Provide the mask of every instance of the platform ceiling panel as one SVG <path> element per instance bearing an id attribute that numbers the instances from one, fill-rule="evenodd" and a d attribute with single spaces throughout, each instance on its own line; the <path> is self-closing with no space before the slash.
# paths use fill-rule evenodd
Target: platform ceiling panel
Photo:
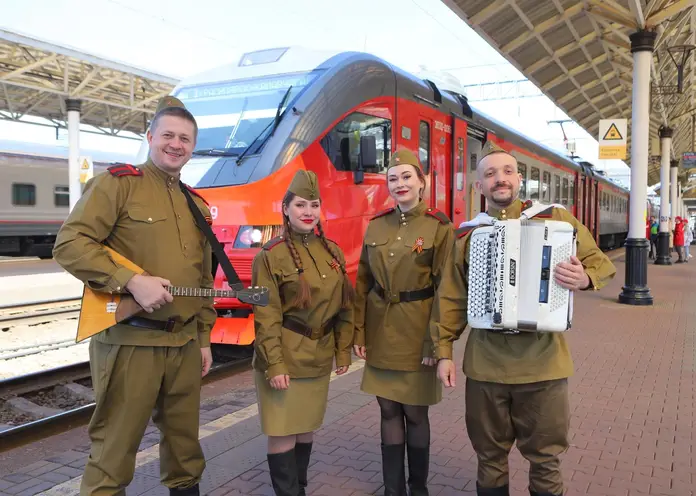
<path id="1" fill-rule="evenodd" d="M 143 70 L 5 30 L 0 30 L 0 118 L 7 120 L 19 120 L 28 115 L 49 119 L 59 127 L 64 127 L 67 119 L 65 100 L 69 98 L 82 100 L 81 122 L 95 127 L 106 134 L 115 134 L 124 130 L 139 134 L 145 133 L 147 123 L 154 113 L 159 99 L 170 93 L 177 83 L 177 79 Z"/>
<path id="2" fill-rule="evenodd" d="M 651 138 L 657 137 L 659 126 L 668 123 L 675 129 L 672 150 L 672 158 L 680 158 L 683 151 L 696 151 L 691 115 L 696 109 L 693 92 L 695 50 L 684 65 L 682 93 L 677 92 L 677 66 L 666 49 L 682 45 L 696 45 L 694 1 L 688 0 L 442 0 L 459 16 L 583 128 L 596 138 L 600 119 L 625 118 L 631 123 L 632 78 L 633 64 L 629 35 L 642 27 L 656 30 L 657 36 L 651 79 Z M 659 182 L 659 149 L 650 149 L 649 182 L 652 186 Z M 681 63 L 682 52 L 673 52 L 674 58 Z M 625 162 L 630 165 L 630 153 Z M 628 151 L 631 146 L 629 133 Z M 684 183 L 688 178 L 680 177 Z"/>

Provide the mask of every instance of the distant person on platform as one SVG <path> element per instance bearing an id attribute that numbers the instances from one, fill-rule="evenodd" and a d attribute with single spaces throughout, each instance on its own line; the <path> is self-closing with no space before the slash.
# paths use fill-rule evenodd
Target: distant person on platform
<path id="1" fill-rule="evenodd" d="M 568 436 L 570 417 L 568 378 L 573 373 L 573 363 L 564 333 L 519 331 L 501 332 L 471 328 L 464 355 L 463 370 L 466 377 L 465 391 L 467 431 L 478 459 L 477 495 L 506 496 L 510 495 L 508 456 L 514 443 L 529 463 L 529 491 L 532 496 L 559 496 L 563 494 L 563 481 L 559 457 L 569 446 Z M 517 219 L 532 203 L 522 203 L 518 198 L 521 181 L 516 158 L 490 141 L 486 145 L 477 166 L 477 187 L 487 199 L 488 212 L 467 223 L 457 231 L 455 243 L 443 271 L 442 280 L 437 292 L 435 317 L 431 329 L 438 365 L 438 376 L 446 387 L 455 387 L 456 368 L 453 360 L 453 344 L 467 327 L 469 241 L 477 223 L 487 217 L 498 219 Z M 558 284 L 573 291 L 602 288 L 615 274 L 615 267 L 597 246 L 590 232 L 567 209 L 550 206 L 536 217 L 568 222 L 577 229 L 577 255 L 557 266 L 555 279 Z"/>
<path id="2" fill-rule="evenodd" d="M 180 171 L 190 158 L 196 142 L 197 126 L 195 119 L 177 98 L 166 97 L 160 102 L 147 135 L 150 148 L 149 160 L 140 166 L 116 165 L 89 181 L 81 198 L 58 233 L 53 253 L 56 261 L 93 290 L 116 294 L 131 294 L 145 311 L 94 336 L 89 348 L 96 408 L 89 426 L 92 447 L 82 480 L 80 495 L 122 495 L 134 476 L 136 453 L 151 415 L 161 432 L 160 453 L 160 479 L 171 495 L 184 496 L 199 495 L 199 482 L 205 467 L 204 456 L 198 439 L 201 378 L 207 374 L 212 364 L 209 335 L 216 318 L 212 298 L 194 297 L 172 297 L 166 287 L 175 286 L 213 288 L 211 247 L 195 220 L 180 185 Z M 103 246 L 108 246 L 146 271 L 148 275 L 140 275 L 114 262 Z M 191 192 L 194 202 L 206 219 L 210 219 L 210 212 L 204 200 Z"/>

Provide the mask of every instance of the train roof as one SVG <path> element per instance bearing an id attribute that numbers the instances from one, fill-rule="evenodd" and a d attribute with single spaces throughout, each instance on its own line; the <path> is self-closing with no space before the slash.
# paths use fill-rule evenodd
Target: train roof
<path id="1" fill-rule="evenodd" d="M 62 159 L 67 160 L 69 157 L 69 149 L 67 146 L 53 145 L 49 145 L 41 143 L 6 140 L 0 139 L 0 155 L 18 155 L 45 158 Z M 94 163 L 98 163 L 107 164 L 113 162 L 121 162 L 132 163 L 135 157 L 135 154 L 128 154 L 98 150 L 80 148 L 80 155 L 91 157 Z"/>

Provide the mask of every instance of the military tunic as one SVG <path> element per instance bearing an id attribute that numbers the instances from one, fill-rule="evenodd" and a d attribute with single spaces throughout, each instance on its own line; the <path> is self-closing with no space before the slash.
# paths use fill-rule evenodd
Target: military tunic
<path id="1" fill-rule="evenodd" d="M 209 335 L 216 318 L 212 298 L 178 296 L 149 315 L 143 311 L 137 316 L 162 322 L 172 318 L 176 323 L 171 332 L 119 324 L 94 336 L 90 343 L 90 358 L 96 406 L 89 428 L 92 447 L 82 481 L 82 494 L 114 494 L 132 481 L 137 450 L 151 415 L 163 434 L 161 469 L 163 483 L 170 487 L 187 487 L 198 482 L 206 464 L 198 439 L 201 369 L 201 347 L 209 347 Z M 101 246 L 105 244 L 151 274 L 168 279 L 175 286 L 213 288 L 211 248 L 203 233 L 197 226 L 177 179 L 164 172 L 149 161 L 138 167 L 128 165 L 116 166 L 88 181 L 82 196 L 58 233 L 53 252 L 55 260 L 70 273 L 94 290 L 115 293 L 126 293 L 125 285 L 135 273 L 116 264 Z M 192 192 L 192 197 L 204 216 L 210 218 L 210 213 L 204 201 Z"/>
<path id="2" fill-rule="evenodd" d="M 367 358 L 361 388 L 364 392 L 409 405 L 432 405 L 441 401 L 441 387 L 436 375 L 436 367 L 422 365 L 423 357 L 432 357 L 432 344 L 428 330 L 433 302 L 433 294 L 439 283 L 444 263 L 451 248 L 453 236 L 452 224 L 444 214 L 428 207 L 423 201 L 406 213 L 395 207 L 371 220 L 365 236 L 356 282 L 355 331 L 355 344 L 366 347 Z M 403 292 L 422 292 L 422 296 L 409 299 Z"/>
<path id="3" fill-rule="evenodd" d="M 289 234 L 302 262 L 303 274 L 311 289 L 311 306 L 304 310 L 293 305 L 300 287 L 298 270 L 283 236 L 269 241 L 255 257 L 252 267 L 252 285 L 269 287 L 269 306 L 254 308 L 255 336 L 253 364 L 262 429 L 267 436 L 283 436 L 311 432 L 321 427 L 326 409 L 330 375 L 334 358 L 337 366 L 348 366 L 351 362 L 351 346 L 353 339 L 352 306 L 343 309 L 342 300 L 344 277 L 340 267 L 345 265 L 344 255 L 338 246 L 330 240 L 326 241 L 341 258 L 336 261 L 315 233 L 304 234 L 293 232 Z M 269 383 L 270 379 L 280 375 L 290 375 L 290 384 L 288 390 L 274 390 Z M 306 328 L 307 336 L 289 327 Z"/>
<path id="4" fill-rule="evenodd" d="M 507 334 L 481 329 L 472 329 L 467 340 L 462 370 L 466 376 L 466 426 L 478 459 L 477 483 L 486 488 L 500 487 L 508 483 L 508 454 L 515 441 L 520 452 L 530 463 L 530 490 L 546 494 L 562 494 L 563 488 L 559 455 L 567 449 L 570 414 L 567 378 L 573 374 L 573 364 L 564 332 L 521 332 L 517 334 Z M 452 346 L 467 326 L 468 265 L 471 228 L 460 228 L 457 234 L 436 299 L 437 317 L 431 327 L 436 357 L 452 359 Z M 570 212 L 560 208 L 550 208 L 530 220 L 545 218 L 568 222 L 577 229 L 577 256 L 590 280 L 589 289 L 601 289 L 616 273 L 615 267 L 596 245 L 589 231 Z M 518 219 L 524 206 L 518 199 L 510 207 L 502 210 L 489 210 L 487 214 L 498 219 Z"/>

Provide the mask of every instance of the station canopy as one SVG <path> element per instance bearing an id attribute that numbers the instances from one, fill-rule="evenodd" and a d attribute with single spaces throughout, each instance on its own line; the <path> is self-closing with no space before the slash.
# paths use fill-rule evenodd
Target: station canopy
<path id="1" fill-rule="evenodd" d="M 148 122 L 154 114 L 159 99 L 169 93 L 177 83 L 177 79 L 150 72 L 9 31 L 0 29 L 0 119 L 20 121 L 26 116 L 35 116 L 47 119 L 57 128 L 67 128 L 66 99 L 78 99 L 82 101 L 80 120 L 82 124 L 93 126 L 101 133 L 114 136 L 125 130 L 141 136 L 146 131 Z"/>
<path id="2" fill-rule="evenodd" d="M 683 153 L 696 151 L 694 76 L 696 53 L 691 53 L 696 44 L 696 8 L 691 0 L 444 0 L 447 5 L 571 118 L 598 140 L 600 119 L 627 119 L 629 127 L 626 162 L 630 167 L 630 134 L 632 99 L 633 59 L 629 35 L 642 28 L 656 31 L 657 35 L 651 70 L 651 110 L 648 185 L 660 183 L 660 156 L 658 130 L 662 124 L 674 128 L 671 159 L 681 159 Z M 680 166 L 680 179 L 686 190 L 690 171 Z M 696 194 L 694 188 L 684 192 L 684 197 Z"/>

